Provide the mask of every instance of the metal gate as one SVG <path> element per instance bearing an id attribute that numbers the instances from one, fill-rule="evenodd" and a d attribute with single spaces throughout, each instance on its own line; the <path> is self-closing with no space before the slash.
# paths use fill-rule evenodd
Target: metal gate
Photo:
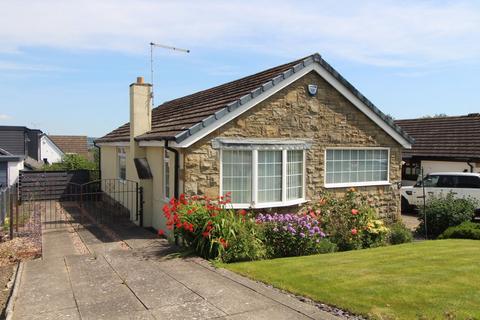
<path id="1" fill-rule="evenodd" d="M 43 178 L 34 180 L 20 180 L 18 195 L 18 208 L 15 223 L 24 228 L 36 228 L 40 224 L 43 229 L 59 228 L 77 224 L 83 225 L 117 223 L 135 221 L 141 226 L 143 225 L 143 190 L 136 181 L 113 179 L 103 179 L 80 184 L 70 182 L 66 183 L 61 181 Z"/>

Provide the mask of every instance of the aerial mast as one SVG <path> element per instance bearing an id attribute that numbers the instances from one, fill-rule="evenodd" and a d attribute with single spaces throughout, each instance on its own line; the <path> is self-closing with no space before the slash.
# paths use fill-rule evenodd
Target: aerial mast
<path id="1" fill-rule="evenodd" d="M 151 68 L 150 73 L 151 79 L 150 81 L 152 86 L 151 103 L 153 108 L 154 106 L 154 94 L 153 92 L 154 88 L 153 83 L 154 85 L 154 71 L 153 64 L 154 66 L 153 59 L 153 52 L 155 47 L 169 50 L 182 52 L 185 53 L 190 53 L 190 50 L 186 49 L 179 48 L 171 46 L 150 42 L 150 66 Z"/>

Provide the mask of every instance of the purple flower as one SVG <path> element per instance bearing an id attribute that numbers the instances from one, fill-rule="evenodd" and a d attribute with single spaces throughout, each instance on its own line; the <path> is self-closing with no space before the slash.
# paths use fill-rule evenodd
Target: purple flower
<path id="1" fill-rule="evenodd" d="M 305 238 L 305 234 L 303 232 L 299 234 L 301 238 Z"/>

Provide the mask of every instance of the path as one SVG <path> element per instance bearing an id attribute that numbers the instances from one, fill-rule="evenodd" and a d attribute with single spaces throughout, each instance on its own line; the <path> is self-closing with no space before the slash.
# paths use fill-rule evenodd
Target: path
<path id="1" fill-rule="evenodd" d="M 43 233 L 43 259 L 25 263 L 22 273 L 18 296 L 15 303 L 13 319 L 214 319 L 336 319 L 335 317 L 299 300 L 227 271 L 213 269 L 203 260 L 197 258 L 185 259 L 171 257 L 172 248 L 165 240 L 157 239 L 149 232 L 141 228 L 123 225 L 115 227 L 116 240 L 96 227 L 89 227 L 78 230 L 78 234 L 87 250 L 83 255 L 76 240 L 77 233 L 72 234 L 69 228 L 49 230 Z"/>

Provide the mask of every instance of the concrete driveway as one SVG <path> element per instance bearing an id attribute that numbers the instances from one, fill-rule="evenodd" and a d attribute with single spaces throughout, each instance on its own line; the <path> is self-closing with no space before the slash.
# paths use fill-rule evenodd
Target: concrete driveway
<path id="1" fill-rule="evenodd" d="M 55 229 L 43 233 L 43 259 L 27 262 L 23 265 L 12 319 L 219 319 L 337 319 L 335 317 L 299 300 L 225 270 L 212 268 L 206 261 L 196 258 L 184 259 L 170 255 L 175 249 L 164 240 L 158 239 L 146 230 L 130 225 L 121 225 L 110 231 L 93 226 L 82 228 L 75 232 L 70 228 Z"/>

